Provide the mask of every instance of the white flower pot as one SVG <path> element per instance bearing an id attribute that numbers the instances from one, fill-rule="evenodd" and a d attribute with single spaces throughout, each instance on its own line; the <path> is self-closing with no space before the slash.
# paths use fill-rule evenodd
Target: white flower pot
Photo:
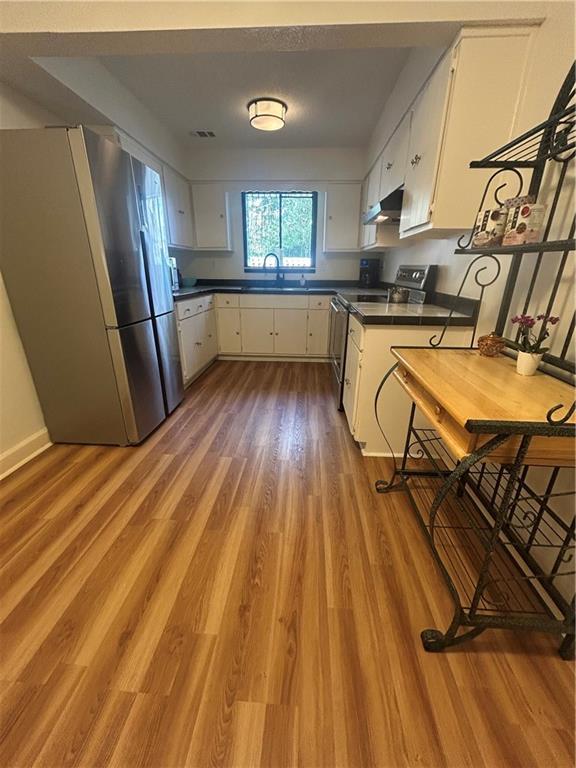
<path id="1" fill-rule="evenodd" d="M 531 376 L 535 374 L 542 359 L 543 354 L 532 353 L 519 351 L 518 354 L 516 368 L 517 373 L 524 376 Z"/>

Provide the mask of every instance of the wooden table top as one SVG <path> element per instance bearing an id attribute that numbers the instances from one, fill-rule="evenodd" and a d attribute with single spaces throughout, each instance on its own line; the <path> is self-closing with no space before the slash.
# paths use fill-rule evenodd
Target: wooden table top
<path id="1" fill-rule="evenodd" d="M 460 349 L 406 348 L 392 348 L 392 352 L 403 368 L 409 372 L 461 426 L 466 427 L 472 421 L 501 422 L 499 421 L 545 423 L 547 411 L 561 403 L 568 407 L 574 401 L 574 387 L 541 372 L 529 378 L 516 373 L 515 360 L 505 356 L 487 357 L 481 356 L 477 350 Z M 575 424 L 573 417 L 568 424 Z"/>

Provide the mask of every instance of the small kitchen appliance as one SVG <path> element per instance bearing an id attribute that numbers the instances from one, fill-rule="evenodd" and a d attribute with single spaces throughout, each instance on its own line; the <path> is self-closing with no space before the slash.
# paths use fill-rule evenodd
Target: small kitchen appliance
<path id="1" fill-rule="evenodd" d="M 179 290 L 181 286 L 180 275 L 177 265 L 176 257 L 168 256 L 168 262 L 170 269 L 170 276 L 171 280 L 172 290 L 175 291 Z"/>
<path id="2" fill-rule="evenodd" d="M 362 287 L 369 288 L 377 286 L 380 280 L 380 258 L 362 258 L 360 261 L 359 284 Z"/>

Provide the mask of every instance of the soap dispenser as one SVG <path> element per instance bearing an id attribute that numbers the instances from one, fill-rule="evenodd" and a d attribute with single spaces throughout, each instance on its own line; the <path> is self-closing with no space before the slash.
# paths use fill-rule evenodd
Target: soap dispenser
<path id="1" fill-rule="evenodd" d="M 306 287 L 306 280 L 304 276 L 304 274 L 302 274 L 299 282 L 301 287 L 303 288 Z"/>

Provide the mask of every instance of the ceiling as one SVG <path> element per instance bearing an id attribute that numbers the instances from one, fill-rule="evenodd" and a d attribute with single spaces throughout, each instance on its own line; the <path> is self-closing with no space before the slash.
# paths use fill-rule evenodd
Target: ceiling
<path id="1" fill-rule="evenodd" d="M 183 55 L 112 56 L 100 57 L 100 62 L 179 138 L 193 147 L 259 148 L 352 147 L 364 146 L 368 141 L 386 101 L 407 58 L 410 48 L 381 48 L 293 51 L 206 52 Z M 285 129 L 271 133 L 254 130 L 249 124 L 246 106 L 248 101 L 259 96 L 273 96 L 285 101 L 288 106 Z M 190 136 L 190 131 L 212 130 L 217 138 L 205 139 Z"/>

